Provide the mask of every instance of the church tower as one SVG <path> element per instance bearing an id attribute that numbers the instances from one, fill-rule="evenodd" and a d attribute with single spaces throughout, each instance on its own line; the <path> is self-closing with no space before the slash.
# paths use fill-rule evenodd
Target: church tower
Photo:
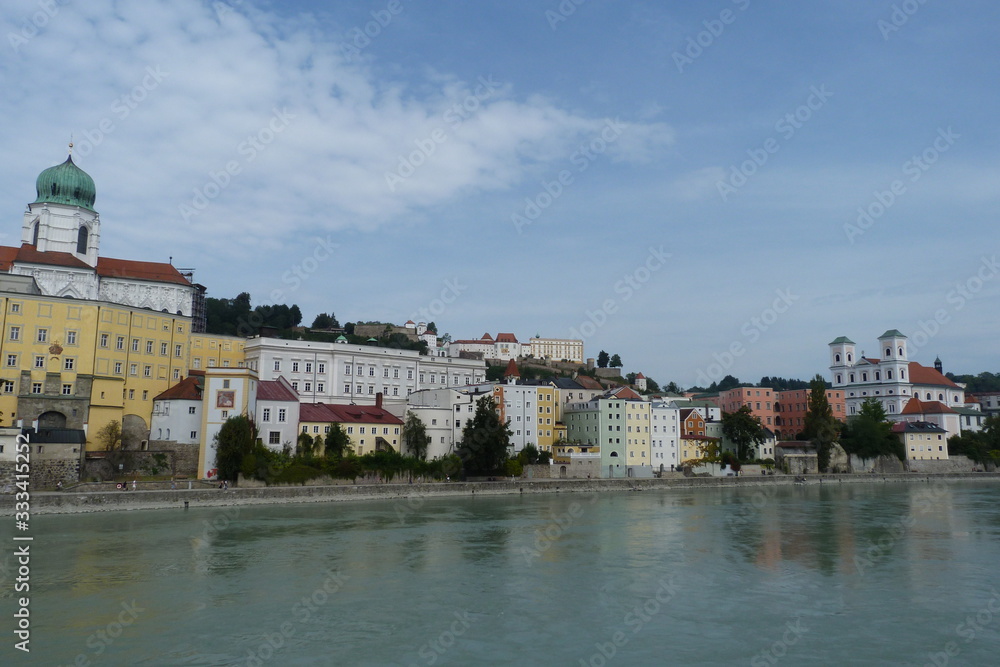
<path id="1" fill-rule="evenodd" d="M 100 216 L 94 209 L 96 190 L 93 179 L 74 163 L 70 153 L 65 163 L 43 170 L 36 180 L 36 200 L 26 208 L 22 228 L 22 244 L 29 244 L 39 252 L 60 252 L 70 254 L 91 268 L 96 267 L 99 255 L 100 233 Z"/>
<path id="2" fill-rule="evenodd" d="M 844 386 L 847 382 L 848 378 L 847 374 L 849 370 L 856 363 L 855 350 L 855 343 L 845 336 L 841 336 L 829 343 L 830 351 L 830 368 L 832 376 L 832 383 L 834 387 Z"/>

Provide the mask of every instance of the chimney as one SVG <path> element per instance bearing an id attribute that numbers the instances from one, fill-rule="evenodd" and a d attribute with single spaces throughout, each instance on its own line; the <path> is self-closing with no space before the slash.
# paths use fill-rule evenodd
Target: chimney
<path id="1" fill-rule="evenodd" d="M 382 392 L 378 392 L 376 395 L 375 403 L 375 407 L 380 409 L 381 407 L 382 409 L 383 396 Z"/>

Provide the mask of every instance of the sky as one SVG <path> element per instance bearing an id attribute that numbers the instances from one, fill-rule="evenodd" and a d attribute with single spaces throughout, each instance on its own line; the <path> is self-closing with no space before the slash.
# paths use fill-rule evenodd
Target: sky
<path id="1" fill-rule="evenodd" d="M 874 356 L 879 334 L 896 328 L 910 337 L 910 359 L 958 373 L 1000 372 L 996 345 L 1000 314 L 998 122 L 1000 4 L 986 1 L 904 0 L 646 2 L 623 0 L 377 0 L 370 2 L 7 0 L 0 11 L 0 184 L 0 244 L 18 245 L 21 217 L 39 171 L 63 161 L 72 137 L 74 161 L 95 179 L 103 255 L 192 267 L 213 298 L 249 292 L 254 304 L 297 303 L 309 322 L 319 312 L 334 312 L 340 321 L 432 321 L 455 338 L 478 338 L 484 333 L 583 339 L 587 357 L 618 353 L 626 370 L 689 388 L 733 375 L 745 381 L 828 374 L 830 340 L 845 334 Z"/>

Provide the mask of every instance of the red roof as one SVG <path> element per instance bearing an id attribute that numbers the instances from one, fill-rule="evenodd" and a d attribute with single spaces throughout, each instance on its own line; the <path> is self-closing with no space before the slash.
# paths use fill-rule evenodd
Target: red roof
<path id="1" fill-rule="evenodd" d="M 574 379 L 582 388 L 592 390 L 602 390 L 603 386 L 597 380 L 585 375 L 579 375 Z"/>
<path id="2" fill-rule="evenodd" d="M 498 333 L 496 340 L 496 342 L 501 343 L 518 343 L 517 339 L 515 335 L 511 333 Z"/>
<path id="3" fill-rule="evenodd" d="M 611 392 L 611 394 L 617 398 L 627 400 L 641 400 L 641 396 L 629 388 L 627 387 L 622 387 Z"/>
<path id="4" fill-rule="evenodd" d="M 168 263 L 148 262 L 100 257 L 96 269 L 97 274 L 103 277 L 113 277 L 188 285 L 192 284 L 174 267 Z M 33 244 L 23 244 L 18 248 L 0 245 L 0 270 L 9 271 L 14 262 L 33 264 L 51 265 L 90 270 L 95 270 L 86 263 L 70 253 L 50 251 L 39 251 Z"/>
<path id="5" fill-rule="evenodd" d="M 16 249 L 15 254 L 11 261 L 26 263 L 52 265 L 93 270 L 90 266 L 70 253 L 60 252 L 44 252 L 38 251 L 34 245 L 28 244 L 22 244 L 20 248 Z"/>
<path id="6" fill-rule="evenodd" d="M 493 339 L 492 336 L 487 332 L 482 336 L 481 340 L 484 341 L 491 341 L 492 343 Z"/>
<path id="7" fill-rule="evenodd" d="M 922 401 L 918 398 L 914 397 L 907 402 L 900 414 L 909 415 L 935 414 L 954 413 L 952 409 L 946 405 L 938 401 Z"/>
<path id="8" fill-rule="evenodd" d="M 371 406 L 347 405 L 319 404 L 301 404 L 300 409 L 300 422 L 326 422 L 349 423 L 381 423 L 389 425 L 402 425 L 403 421 L 383 408 Z"/>
<path id="9" fill-rule="evenodd" d="M 520 377 L 518 369 L 514 359 L 510 359 L 504 374 L 504 377 Z"/>
<path id="10" fill-rule="evenodd" d="M 97 272 L 101 277 L 109 277 L 179 284 L 187 286 L 191 284 L 174 266 L 168 263 L 149 262 L 117 259 L 102 257 L 98 259 Z"/>
<path id="11" fill-rule="evenodd" d="M 636 379 L 646 379 L 644 375 L 640 372 L 636 375 Z"/>
<path id="12" fill-rule="evenodd" d="M 909 380 L 913 384 L 944 386 L 959 389 L 959 386 L 934 368 L 923 366 L 916 362 L 909 362 Z"/>
<path id="13" fill-rule="evenodd" d="M 258 383 L 257 400 L 273 401 L 296 402 L 299 400 L 298 394 L 282 376 L 276 381 L 261 381 Z"/>
<path id="14" fill-rule="evenodd" d="M 202 400 L 202 393 L 203 373 L 202 376 L 190 376 L 181 381 L 155 397 L 154 400 L 193 400 L 198 401 Z"/>

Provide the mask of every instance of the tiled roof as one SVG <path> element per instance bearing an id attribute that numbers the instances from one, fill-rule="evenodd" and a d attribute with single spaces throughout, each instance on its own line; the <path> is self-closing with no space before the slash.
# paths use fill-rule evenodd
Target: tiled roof
<path id="1" fill-rule="evenodd" d="M 257 400 L 272 401 L 296 402 L 300 399 L 297 393 L 283 377 L 279 377 L 279 379 L 274 381 L 265 381 L 263 380 L 258 383 Z"/>
<path id="2" fill-rule="evenodd" d="M 934 423 L 923 421 L 916 421 L 914 422 L 897 422 L 893 424 L 892 431 L 897 433 L 914 432 L 928 432 L 944 434 L 946 430 Z"/>
<path id="3" fill-rule="evenodd" d="M 337 421 L 343 423 L 380 423 L 397 425 L 401 425 L 404 423 L 397 417 L 383 408 L 372 406 L 344 405 L 327 405 L 328 408 L 335 413 L 338 417 Z"/>
<path id="4" fill-rule="evenodd" d="M 829 345 L 840 344 L 856 344 L 845 336 L 840 336 L 832 341 Z"/>
<path id="5" fill-rule="evenodd" d="M 496 338 L 496 342 L 501 343 L 518 343 L 517 339 L 515 335 L 511 333 L 498 333 Z"/>
<path id="6" fill-rule="evenodd" d="M 901 413 L 905 415 L 924 414 L 945 414 L 954 412 L 950 407 L 938 401 L 921 401 L 919 398 L 913 397 L 905 405 Z"/>
<path id="7" fill-rule="evenodd" d="M 155 397 L 154 400 L 194 400 L 198 401 L 202 400 L 202 393 L 203 375 L 199 376 L 190 376 L 181 381 Z"/>
<path id="8" fill-rule="evenodd" d="M 924 366 L 916 362 L 909 362 L 909 379 L 912 384 L 919 385 L 927 385 L 944 386 L 959 389 L 959 386 L 934 368 Z"/>
<path id="9" fill-rule="evenodd" d="M 585 375 L 578 375 L 574 380 L 583 388 L 593 390 L 603 390 L 603 385 L 595 379 Z"/>
<path id="10" fill-rule="evenodd" d="M 908 338 L 896 329 L 891 329 L 893 330 L 888 330 L 879 337 L 879 340 L 886 338 L 893 337 Z"/>
<path id="11" fill-rule="evenodd" d="M 97 272 L 100 276 L 159 282 L 173 283 L 187 286 L 191 283 L 172 265 L 168 263 L 149 262 L 99 257 L 97 265 Z"/>
<path id="12" fill-rule="evenodd" d="M 521 377 L 517 367 L 516 363 L 514 359 L 510 359 L 508 363 L 504 373 L 504 377 Z"/>
<path id="13" fill-rule="evenodd" d="M 44 252 L 38 251 L 34 245 L 26 244 L 22 244 L 20 248 L 16 250 L 16 254 L 12 261 L 26 263 L 52 265 L 92 270 L 90 266 L 70 253 L 58 252 Z"/>

